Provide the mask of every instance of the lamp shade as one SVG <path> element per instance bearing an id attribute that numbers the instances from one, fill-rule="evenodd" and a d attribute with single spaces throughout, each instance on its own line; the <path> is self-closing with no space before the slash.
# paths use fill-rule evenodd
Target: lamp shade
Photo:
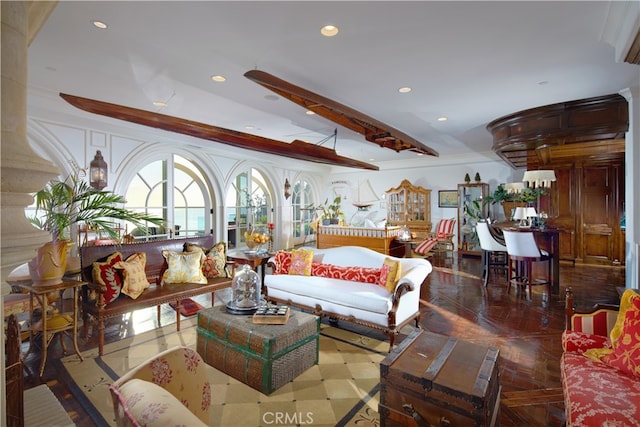
<path id="1" fill-rule="evenodd" d="M 551 182 L 556 181 L 556 178 L 554 170 L 534 170 L 532 171 L 525 171 L 523 178 L 523 182 L 527 183 L 529 187 L 544 188 L 551 188 Z"/>
<path id="2" fill-rule="evenodd" d="M 523 207 L 516 207 L 515 210 L 513 217 L 514 220 L 519 220 L 526 219 L 525 208 Z"/>
<path id="3" fill-rule="evenodd" d="M 531 218 L 536 217 L 538 216 L 535 208 L 531 207 L 527 207 L 526 209 L 525 207 L 525 214 L 524 214 L 526 218 Z"/>
<path id="4" fill-rule="evenodd" d="M 525 187 L 524 182 L 510 182 L 512 183 L 508 183 L 504 184 L 504 189 L 510 194 L 518 194 L 522 192 L 523 191 Z"/>
<path id="5" fill-rule="evenodd" d="M 104 160 L 100 150 L 98 150 L 95 155 L 94 159 L 90 163 L 89 175 L 90 181 L 90 186 L 96 189 L 101 190 L 107 186 L 108 167 L 106 162 Z"/>

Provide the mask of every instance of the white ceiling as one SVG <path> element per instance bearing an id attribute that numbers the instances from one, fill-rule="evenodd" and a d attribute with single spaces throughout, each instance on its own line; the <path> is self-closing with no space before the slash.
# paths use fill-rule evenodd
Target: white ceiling
<path id="1" fill-rule="evenodd" d="M 616 51 L 604 38 L 612 19 L 611 2 L 484 2 L 308 1 L 286 2 L 139 2 L 61 1 L 29 48 L 29 92 L 48 95 L 58 110 L 91 117 L 58 98 L 60 92 L 162 113 L 288 142 L 299 138 L 315 144 L 332 134 L 337 125 L 320 117 L 306 115 L 303 108 L 283 98 L 269 100 L 270 91 L 242 76 L 248 70 L 256 68 L 349 106 L 398 129 L 440 152 L 441 160 L 464 152 L 491 156 L 492 137 L 485 127 L 492 120 L 521 110 L 566 101 L 611 94 L 640 83 L 640 66 L 616 61 Z M 347 129 L 338 127 L 337 150 L 342 155 L 380 165 L 382 161 L 414 159 L 417 154 L 380 148 Z M 337 36 L 327 39 L 318 32 L 324 24 L 334 24 L 341 30 Z M 109 24 L 108 30 L 97 30 L 91 23 L 97 19 Z M 213 83 L 210 78 L 214 74 L 225 75 L 226 83 Z M 158 99 L 169 103 L 162 110 L 151 104 Z M 397 92 L 402 85 L 413 89 L 408 95 Z M 442 114 L 450 119 L 444 123 L 435 120 Z"/>

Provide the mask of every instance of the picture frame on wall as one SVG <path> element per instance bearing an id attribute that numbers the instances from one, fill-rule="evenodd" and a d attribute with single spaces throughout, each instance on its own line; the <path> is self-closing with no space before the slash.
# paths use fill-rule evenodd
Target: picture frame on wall
<path id="1" fill-rule="evenodd" d="M 439 207 L 444 208 L 458 208 L 458 194 L 457 190 L 439 190 L 438 195 L 438 201 Z"/>

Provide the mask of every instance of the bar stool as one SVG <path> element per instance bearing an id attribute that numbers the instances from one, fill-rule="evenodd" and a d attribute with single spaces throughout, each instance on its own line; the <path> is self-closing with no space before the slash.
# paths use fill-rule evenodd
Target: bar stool
<path id="1" fill-rule="evenodd" d="M 550 277 L 552 269 L 552 256 L 544 250 L 540 250 L 535 240 L 533 232 L 529 231 L 515 231 L 503 230 L 508 256 L 508 286 L 507 291 L 509 292 L 512 284 L 529 289 L 529 294 L 531 297 L 531 286 L 536 285 L 546 285 L 549 296 L 551 282 Z M 548 266 L 546 278 L 532 278 L 532 272 L 533 262 L 547 261 Z"/>
<path id="2" fill-rule="evenodd" d="M 507 270 L 507 247 L 496 239 L 492 233 L 489 224 L 486 222 L 478 222 L 476 225 L 476 230 L 478 235 L 480 246 L 482 250 L 483 264 L 482 278 L 485 288 L 488 284 L 489 276 L 491 270 Z"/>

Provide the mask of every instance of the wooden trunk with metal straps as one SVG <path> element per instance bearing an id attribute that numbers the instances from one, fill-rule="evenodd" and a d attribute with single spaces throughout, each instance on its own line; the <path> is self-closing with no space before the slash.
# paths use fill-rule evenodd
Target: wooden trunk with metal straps
<path id="1" fill-rule="evenodd" d="M 500 391 L 498 362 L 500 349 L 493 347 L 467 342 L 454 338 L 423 331 L 417 331 L 410 335 L 381 362 L 381 386 L 379 410 L 381 426 L 495 426 L 499 424 Z"/>

